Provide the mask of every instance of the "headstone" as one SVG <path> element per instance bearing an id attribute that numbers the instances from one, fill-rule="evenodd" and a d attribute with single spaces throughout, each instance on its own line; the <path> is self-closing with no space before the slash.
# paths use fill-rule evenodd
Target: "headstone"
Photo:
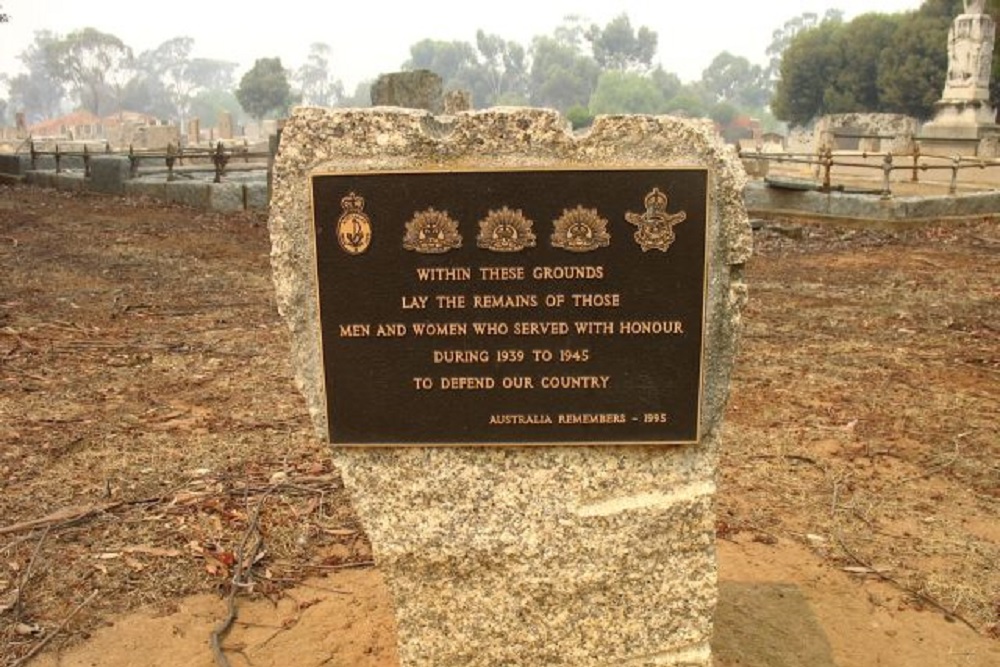
<path id="1" fill-rule="evenodd" d="M 466 90 L 452 90 L 447 93 L 444 98 L 444 113 L 448 115 L 471 110 L 472 108 L 472 99 L 471 92 Z"/>
<path id="2" fill-rule="evenodd" d="M 439 115 L 444 110 L 442 78 L 430 70 L 414 70 L 380 75 L 370 90 L 372 106 L 389 106 L 427 110 Z"/>
<path id="3" fill-rule="evenodd" d="M 218 121 L 219 138 L 223 140 L 229 140 L 233 138 L 233 120 L 232 115 L 228 112 L 223 112 L 219 114 Z"/>
<path id="4" fill-rule="evenodd" d="M 197 118 L 193 118 L 188 120 L 187 137 L 187 141 L 188 145 L 197 145 L 200 140 L 200 120 Z"/>
<path id="5" fill-rule="evenodd" d="M 741 272 L 752 244 L 742 195 L 747 176 L 709 123 L 653 116 L 598 117 L 588 134 L 577 136 L 558 113 L 537 109 L 495 109 L 433 119 L 427 112 L 386 109 L 348 110 L 298 108 L 285 127 L 276 163 L 269 223 L 278 307 L 293 333 L 293 364 L 318 434 L 328 439 L 395 602 L 403 667 L 672 665 L 707 667 L 717 591 L 713 502 L 722 417 L 746 294 Z"/>
<path id="6" fill-rule="evenodd" d="M 996 27 L 994 19 L 984 12 L 984 3 L 980 0 L 964 2 L 964 12 L 955 18 L 949 32 L 948 41 L 948 71 L 942 98 L 937 102 L 934 119 L 922 128 L 919 138 L 922 153 L 982 155 L 980 148 L 991 143 L 985 140 L 1000 134 L 1000 127 L 996 123 L 996 110 L 990 100 L 990 83 Z"/>

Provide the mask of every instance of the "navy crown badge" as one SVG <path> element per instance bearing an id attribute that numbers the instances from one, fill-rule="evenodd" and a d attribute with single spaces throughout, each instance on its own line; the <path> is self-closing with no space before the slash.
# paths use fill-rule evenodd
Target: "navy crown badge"
<path id="1" fill-rule="evenodd" d="M 364 253 L 370 246 L 372 239 L 372 225 L 368 215 L 364 213 L 365 199 L 352 191 L 341 199 L 342 214 L 338 219 L 336 226 L 336 234 L 339 245 L 346 252 L 351 255 L 359 255 Z"/>

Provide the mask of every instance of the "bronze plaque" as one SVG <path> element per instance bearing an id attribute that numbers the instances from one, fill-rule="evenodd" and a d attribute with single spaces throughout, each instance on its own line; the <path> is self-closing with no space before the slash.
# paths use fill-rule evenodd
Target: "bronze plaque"
<path id="1" fill-rule="evenodd" d="M 317 274 L 330 440 L 334 445 L 494 445 L 679 444 L 699 441 L 706 278 L 707 171 L 703 169 L 626 169 L 618 170 L 566 170 L 378 172 L 316 175 L 312 180 Z"/>

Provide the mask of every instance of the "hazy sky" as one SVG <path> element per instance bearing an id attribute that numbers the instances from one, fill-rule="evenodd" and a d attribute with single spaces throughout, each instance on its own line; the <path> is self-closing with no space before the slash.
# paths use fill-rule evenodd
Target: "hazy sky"
<path id="1" fill-rule="evenodd" d="M 773 32 L 787 20 L 808 10 L 821 14 L 831 7 L 843 10 L 847 18 L 870 11 L 893 12 L 917 9 L 921 0 L 786 0 L 701 2 L 658 0 L 509 0 L 449 2 L 434 0 L 364 0 L 313 2 L 295 0 L 228 2 L 224 0 L 131 0 L 0 0 L 0 11 L 9 15 L 9 22 L 0 24 L 0 73 L 15 74 L 21 69 L 16 57 L 31 43 L 36 30 L 48 29 L 61 35 L 87 26 L 117 35 L 138 53 L 176 36 L 195 38 L 194 56 L 239 62 L 239 75 L 251 66 L 255 58 L 279 56 L 286 68 L 295 69 L 304 62 L 310 43 L 325 42 L 332 46 L 334 76 L 341 79 L 350 93 L 358 82 L 397 69 L 408 58 L 410 45 L 424 38 L 474 42 L 478 27 L 528 46 L 532 36 L 551 33 L 569 13 L 580 15 L 602 26 L 620 13 L 627 13 L 633 26 L 647 25 L 659 34 L 658 62 L 685 81 L 696 80 L 719 52 L 726 50 L 762 64 Z"/>

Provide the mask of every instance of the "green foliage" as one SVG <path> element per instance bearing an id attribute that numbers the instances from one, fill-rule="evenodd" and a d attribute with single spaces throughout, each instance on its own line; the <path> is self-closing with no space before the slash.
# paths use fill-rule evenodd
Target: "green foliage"
<path id="1" fill-rule="evenodd" d="M 805 28 L 796 33 L 781 56 L 780 76 L 772 103 L 775 115 L 794 124 L 803 124 L 820 114 L 862 111 L 901 113 L 925 119 L 933 116 L 935 104 L 943 92 L 948 63 L 947 47 L 948 33 L 955 17 L 964 10 L 962 0 L 926 0 L 918 11 L 894 15 L 868 14 L 860 16 L 848 23 L 825 21 L 816 26 Z M 994 58 L 991 96 L 995 103 L 1000 90 L 1000 58 Z M 996 17 L 1000 2 L 991 0 L 986 9 Z"/>
<path id="2" fill-rule="evenodd" d="M 49 52 L 59 40 L 58 36 L 49 31 L 35 31 L 34 41 L 17 57 L 28 71 L 10 78 L 7 82 L 10 106 L 15 110 L 24 111 L 29 124 L 57 115 L 66 92 L 64 83 L 50 67 Z"/>
<path id="3" fill-rule="evenodd" d="M 881 92 L 880 110 L 902 113 L 925 119 L 933 115 L 934 105 L 941 97 L 947 73 L 948 60 L 947 51 L 947 35 L 952 19 L 938 16 L 926 16 L 919 13 L 910 16 L 899 25 L 888 48 L 881 56 L 877 82 Z"/>
<path id="4" fill-rule="evenodd" d="M 535 38 L 532 45 L 532 64 L 530 74 L 530 100 L 533 105 L 564 110 L 577 105 L 586 106 L 596 86 L 601 70 L 593 58 L 584 54 L 577 45 L 557 37 L 540 36 Z"/>
<path id="5" fill-rule="evenodd" d="M 567 110 L 565 115 L 574 129 L 581 129 L 590 126 L 593 122 L 595 116 L 588 108 L 580 105 L 575 105 Z"/>
<path id="6" fill-rule="evenodd" d="M 633 71 L 647 71 L 651 66 L 651 62 L 657 48 L 657 33 L 644 26 L 635 31 L 627 15 L 622 14 L 612 20 L 603 28 L 593 24 L 584 36 L 591 43 L 593 56 L 595 60 L 603 70 L 616 70 L 620 72 Z"/>
<path id="7" fill-rule="evenodd" d="M 300 93 L 303 104 L 319 106 L 335 106 L 344 96 L 343 86 L 340 81 L 333 78 L 330 72 L 330 61 L 331 47 L 323 43 L 314 43 L 310 46 L 310 50 L 306 63 L 297 70 L 296 77 L 300 87 Z"/>
<path id="8" fill-rule="evenodd" d="M 198 118 L 201 127 L 213 127 L 217 125 L 220 115 L 224 112 L 230 113 L 236 123 L 244 123 L 246 115 L 237 99 L 230 90 L 218 89 L 205 89 L 195 94 L 190 102 L 189 119 Z"/>
<path id="9" fill-rule="evenodd" d="M 741 106 L 759 106 L 765 104 L 769 96 L 765 71 L 759 66 L 751 64 L 745 57 L 733 55 L 727 51 L 723 51 L 715 57 L 710 65 L 702 72 L 702 83 L 718 102 L 726 102 Z"/>
<path id="10" fill-rule="evenodd" d="M 597 86 L 590 99 L 589 108 L 593 114 L 645 113 L 650 114 L 661 113 L 665 106 L 665 100 L 661 91 L 651 79 L 636 73 L 613 70 L 602 73 L 598 80 Z"/>
<path id="11" fill-rule="evenodd" d="M 88 27 L 71 33 L 63 39 L 50 44 L 46 51 L 47 67 L 54 77 L 71 85 L 81 107 L 100 117 L 102 110 L 102 99 L 112 94 L 120 107 L 121 93 L 132 74 L 133 52 L 116 36 Z"/>
<path id="12" fill-rule="evenodd" d="M 349 108 L 365 108 L 371 106 L 371 88 L 373 84 L 373 80 L 364 80 L 357 84 L 353 94 L 342 99 L 339 106 Z"/>
<path id="13" fill-rule="evenodd" d="M 254 65 L 242 78 L 236 92 L 236 97 L 243 109 L 253 117 L 259 121 L 271 113 L 282 115 L 286 114 L 293 99 L 287 74 L 282 65 L 279 57 L 257 59 Z"/>

